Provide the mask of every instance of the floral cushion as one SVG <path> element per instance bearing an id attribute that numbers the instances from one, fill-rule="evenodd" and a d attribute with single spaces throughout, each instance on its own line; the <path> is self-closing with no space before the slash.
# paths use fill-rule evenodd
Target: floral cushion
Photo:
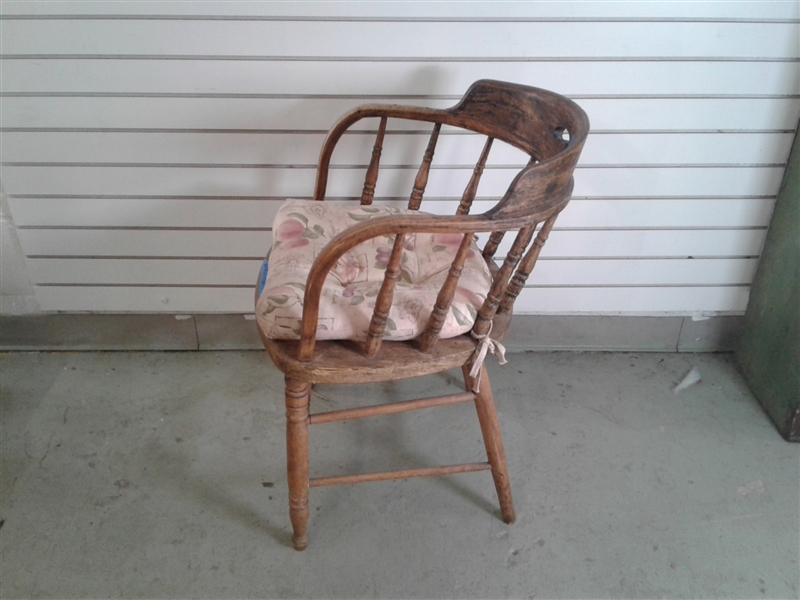
<path id="1" fill-rule="evenodd" d="M 263 332 L 271 339 L 299 339 L 306 279 L 313 261 L 327 243 L 336 235 L 361 221 L 408 211 L 382 206 L 344 206 L 322 201 L 287 200 L 280 208 L 273 224 L 274 243 L 270 252 L 266 282 L 256 302 L 256 317 Z M 360 244 L 346 253 L 329 273 L 322 290 L 316 339 L 324 340 L 339 339 L 362 340 L 366 337 L 378 293 L 382 283 L 394 238 L 383 236 Z M 392 340 L 412 339 L 423 332 L 439 292 L 445 280 L 463 234 L 410 234 L 406 236 L 400 274 L 396 282 L 393 304 L 387 322 L 384 338 Z M 453 337 L 469 331 L 490 287 L 491 275 L 474 242 L 465 263 L 454 299 L 440 334 L 442 338 Z"/>

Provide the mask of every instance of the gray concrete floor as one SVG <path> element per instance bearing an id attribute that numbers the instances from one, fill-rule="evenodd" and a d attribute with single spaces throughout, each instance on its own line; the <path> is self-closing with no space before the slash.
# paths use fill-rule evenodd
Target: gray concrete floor
<path id="1" fill-rule="evenodd" d="M 795 598 L 799 597 L 800 447 L 783 442 L 749 392 L 728 354 L 518 353 L 505 366 L 489 365 L 504 434 L 518 519 L 511 527 L 501 522 L 488 473 L 312 489 L 309 549 L 300 554 L 291 549 L 284 466 L 282 378 L 262 352 L 119 353 L 10 353 L 0 356 L 2 379 L 2 597 L 121 598 L 213 597 L 218 598 L 370 597 L 401 598 Z M 469 404 L 359 421 L 315 426 L 311 433 L 312 474 L 329 474 L 483 459 L 479 430 Z M 416 381 L 351 388 L 318 387 L 317 410 L 405 398 L 453 388 L 457 373 Z M 703 381 L 676 395 L 672 390 L 693 365 Z"/>

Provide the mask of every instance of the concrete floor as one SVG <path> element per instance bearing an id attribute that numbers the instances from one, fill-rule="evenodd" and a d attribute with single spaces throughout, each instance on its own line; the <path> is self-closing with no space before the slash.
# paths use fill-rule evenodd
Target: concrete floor
<path id="1" fill-rule="evenodd" d="M 262 352 L 117 353 L 10 353 L 0 356 L 2 379 L 2 597 L 119 598 L 314 598 L 318 597 L 445 598 L 798 598 L 800 571 L 800 448 L 782 440 L 748 391 L 728 354 L 517 353 L 506 366 L 489 365 L 504 434 L 518 519 L 511 527 L 501 523 L 488 473 L 312 489 L 309 549 L 300 554 L 291 549 L 284 466 L 282 378 Z M 312 474 L 329 474 L 483 459 L 479 431 L 469 404 L 359 421 L 315 426 L 311 433 Z M 357 388 L 318 387 L 317 409 L 363 404 L 369 396 L 385 401 L 452 388 L 457 374 L 445 374 L 428 380 Z M 693 365 L 703 381 L 676 395 L 672 390 Z"/>

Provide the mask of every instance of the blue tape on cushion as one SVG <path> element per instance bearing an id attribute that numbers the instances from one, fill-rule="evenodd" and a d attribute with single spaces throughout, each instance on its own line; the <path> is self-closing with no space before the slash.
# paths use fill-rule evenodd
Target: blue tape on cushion
<path id="1" fill-rule="evenodd" d="M 259 276 L 258 281 L 257 295 L 260 296 L 264 288 L 267 276 L 268 270 L 268 261 L 266 258 L 262 263 L 262 264 Z"/>

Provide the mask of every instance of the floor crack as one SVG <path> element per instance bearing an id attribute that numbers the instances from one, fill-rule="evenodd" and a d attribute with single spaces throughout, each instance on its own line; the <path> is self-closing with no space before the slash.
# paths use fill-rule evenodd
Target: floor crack
<path id="1" fill-rule="evenodd" d="M 52 440 L 55 434 L 55 432 L 53 432 L 50 437 L 47 444 L 47 447 L 44 454 L 40 460 L 39 462 L 40 466 L 48 455 L 50 450 Z"/>

